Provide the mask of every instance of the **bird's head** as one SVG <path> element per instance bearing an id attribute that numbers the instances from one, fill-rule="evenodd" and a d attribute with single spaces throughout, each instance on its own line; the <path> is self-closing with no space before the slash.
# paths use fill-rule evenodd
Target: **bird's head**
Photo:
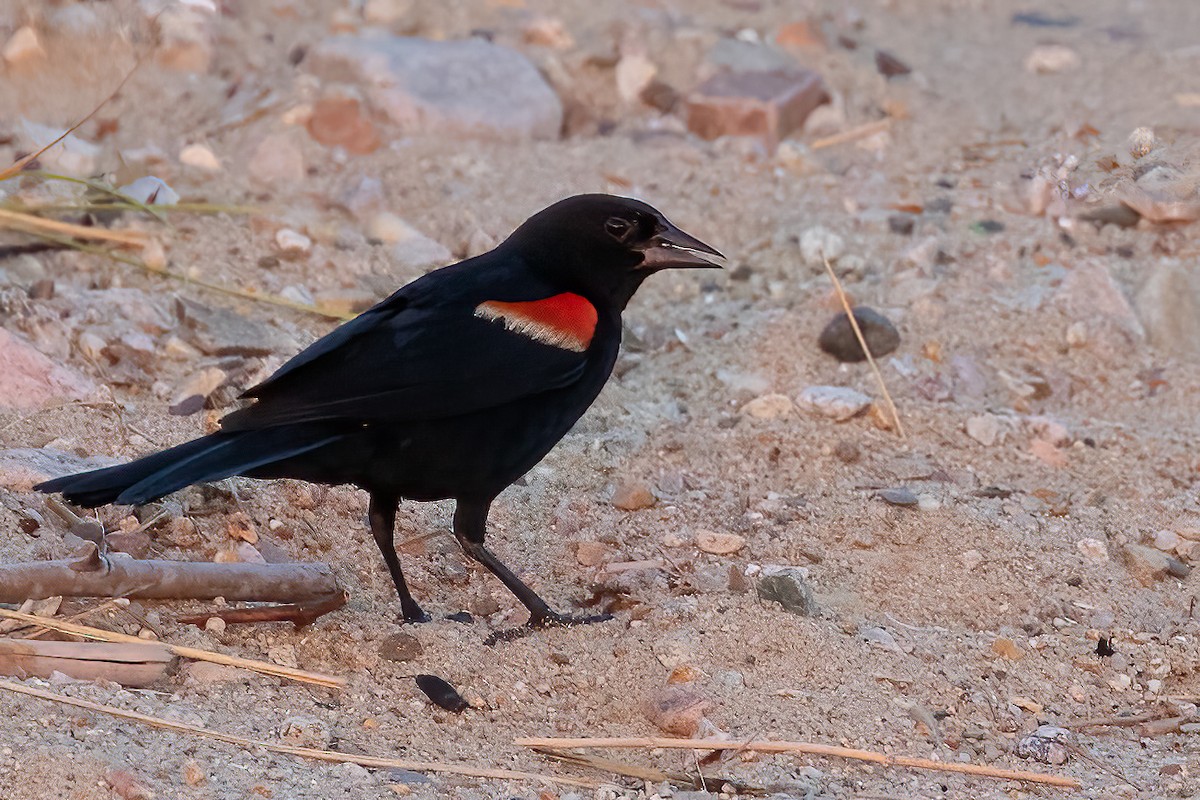
<path id="1" fill-rule="evenodd" d="M 514 248 L 527 263 L 544 278 L 569 291 L 576 291 L 594 301 L 608 302 L 622 309 L 645 278 L 657 271 L 674 268 L 720 268 L 724 257 L 717 250 L 677 228 L 654 208 L 638 200 L 602 194 L 586 194 L 559 201 L 530 218 L 513 233 L 503 246 Z"/>

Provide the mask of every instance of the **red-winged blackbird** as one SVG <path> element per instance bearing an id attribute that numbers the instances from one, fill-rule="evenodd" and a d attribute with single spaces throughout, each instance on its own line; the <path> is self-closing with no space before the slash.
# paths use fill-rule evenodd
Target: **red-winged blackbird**
<path id="1" fill-rule="evenodd" d="M 487 516 L 493 499 L 543 458 L 590 406 L 611 374 L 621 341 L 621 314 L 645 277 L 665 268 L 712 267 L 721 254 L 672 225 L 656 209 L 636 200 L 603 195 L 580 195 L 557 203 L 530 218 L 492 252 L 428 273 L 311 345 L 262 383 L 244 393 L 256 402 L 223 418 L 221 431 L 126 464 L 51 480 L 36 487 L 43 492 L 62 491 L 67 501 L 90 507 L 111 503 L 144 504 L 192 484 L 238 475 L 259 478 L 293 478 L 328 484 L 354 484 L 370 492 L 369 523 L 398 591 L 405 621 L 429 619 L 407 589 L 393 542 L 398 501 L 456 499 L 453 530 L 464 551 L 492 571 L 531 612 L 530 626 L 596 621 L 607 617 L 573 617 L 555 612 L 484 546 Z"/>

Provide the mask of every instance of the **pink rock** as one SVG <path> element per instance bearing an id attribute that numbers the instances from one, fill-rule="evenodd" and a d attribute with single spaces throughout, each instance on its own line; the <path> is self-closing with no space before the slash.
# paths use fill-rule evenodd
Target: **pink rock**
<path id="1" fill-rule="evenodd" d="M 686 101 L 686 112 L 688 129 L 707 140 L 729 135 L 759 137 L 772 150 L 791 132 L 801 127 L 812 110 L 830 99 L 820 75 L 812 71 L 797 69 L 789 70 L 726 72 L 717 74 L 696 88 Z"/>
<path id="2" fill-rule="evenodd" d="M 441 42 L 372 32 L 361 35 L 337 35 L 315 44 L 306 63 L 318 76 L 327 81 L 353 83 L 362 87 L 370 106 L 390 118 L 404 132 L 509 140 L 558 138 L 562 122 L 562 102 L 530 61 L 514 50 L 477 39 Z"/>
<path id="3" fill-rule="evenodd" d="M 22 338 L 0 327 L 0 410 L 34 410 L 55 402 L 84 399 L 96 391 L 96 386 L 91 380 L 71 368 L 53 362 Z"/>

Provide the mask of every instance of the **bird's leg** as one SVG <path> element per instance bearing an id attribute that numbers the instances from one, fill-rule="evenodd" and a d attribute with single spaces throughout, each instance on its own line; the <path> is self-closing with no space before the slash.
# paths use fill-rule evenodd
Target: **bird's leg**
<path id="1" fill-rule="evenodd" d="M 531 615 L 525 630 L 561 625 L 588 624 L 612 619 L 611 615 L 574 616 L 556 612 L 528 586 L 509 569 L 490 551 L 483 544 L 486 531 L 486 521 L 490 502 L 466 502 L 459 500 L 456 505 L 453 525 L 455 536 L 467 554 L 491 571 L 517 598 L 530 611 Z M 497 635 L 499 639 L 514 637 L 507 635 Z"/>
<path id="2" fill-rule="evenodd" d="M 403 621 L 411 623 L 428 622 L 431 618 L 413 598 L 406 583 L 394 545 L 394 530 L 396 513 L 399 500 L 396 496 L 381 496 L 375 493 L 370 493 L 369 518 L 372 533 L 386 563 L 400 599 L 402 609 Z"/>

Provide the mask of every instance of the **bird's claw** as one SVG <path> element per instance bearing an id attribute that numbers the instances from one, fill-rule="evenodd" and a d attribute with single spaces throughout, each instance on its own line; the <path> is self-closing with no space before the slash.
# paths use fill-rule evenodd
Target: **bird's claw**
<path id="1" fill-rule="evenodd" d="M 580 616 L 552 612 L 532 615 L 527 623 L 518 627 L 494 632 L 485 639 L 485 645 L 492 646 L 499 642 L 513 641 L 537 631 L 553 627 L 566 627 L 604 622 L 614 619 L 613 615 L 607 614 Z"/>
<path id="2" fill-rule="evenodd" d="M 398 621 L 402 624 L 420 624 L 430 622 L 432 619 L 431 615 L 426 612 L 418 606 L 414 606 L 410 608 L 404 608 L 401 615 L 399 615 Z"/>

